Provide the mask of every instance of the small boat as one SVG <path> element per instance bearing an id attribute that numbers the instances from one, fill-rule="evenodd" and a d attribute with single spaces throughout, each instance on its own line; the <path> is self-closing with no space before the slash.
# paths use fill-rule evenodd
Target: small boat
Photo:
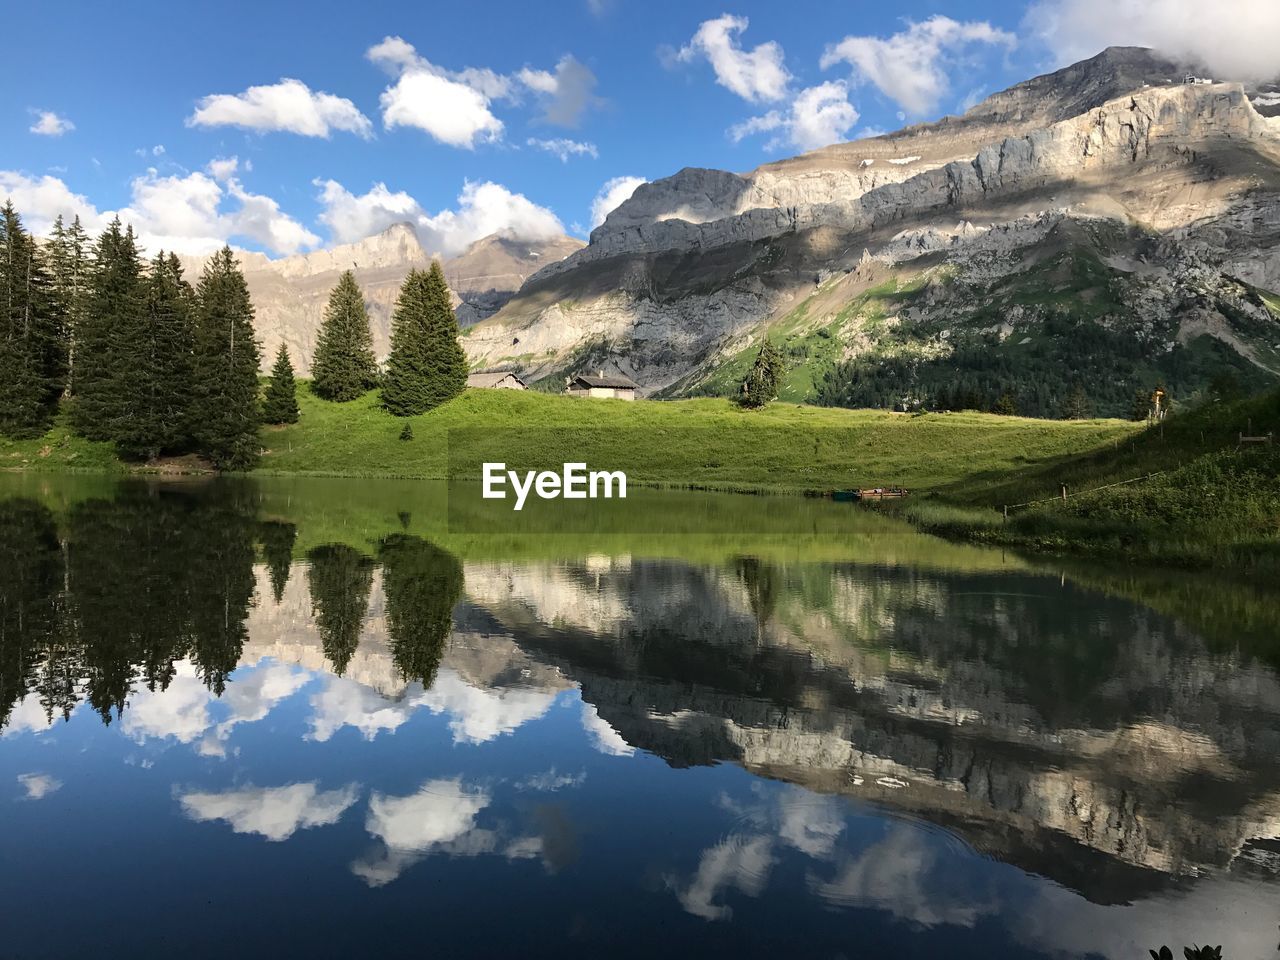
<path id="1" fill-rule="evenodd" d="M 905 488 L 897 487 L 833 490 L 829 495 L 832 500 L 838 502 L 853 502 L 867 500 L 901 499 L 907 496 L 908 492 Z"/>

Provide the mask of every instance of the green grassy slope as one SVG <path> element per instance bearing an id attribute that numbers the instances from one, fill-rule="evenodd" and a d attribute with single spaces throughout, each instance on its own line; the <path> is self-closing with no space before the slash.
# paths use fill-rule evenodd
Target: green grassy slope
<path id="1" fill-rule="evenodd" d="M 1280 568 L 1280 445 L 1238 443 L 1239 435 L 1275 432 L 1280 443 L 1280 390 L 1237 403 L 1202 407 L 1080 456 L 1024 470 L 978 474 L 961 483 L 939 488 L 932 499 L 911 505 L 904 512 L 927 530 L 985 541 L 1106 552 L 1165 561 L 1226 564 L 1269 570 Z M 1006 524 L 999 509 L 1006 504 L 1016 504 Z M 1066 485 L 1068 500 L 1054 499 Z"/>
<path id="2" fill-rule="evenodd" d="M 405 422 L 380 411 L 374 394 L 343 405 L 319 401 L 304 387 L 299 391 L 303 417 L 297 425 L 265 430 L 262 473 L 440 478 L 447 477 L 449 431 L 466 430 L 472 460 L 493 455 L 519 468 L 556 466 L 567 460 L 583 460 L 593 468 L 623 469 L 634 482 L 733 489 L 819 490 L 840 487 L 898 484 L 917 489 L 955 483 L 976 473 L 1005 471 L 1073 456 L 1128 436 L 1134 426 L 1118 421 L 1053 422 L 966 413 L 910 417 L 883 412 L 824 409 L 778 403 L 762 411 L 745 411 L 722 399 L 651 402 L 596 401 L 526 392 L 473 390 L 430 413 L 408 419 L 414 439 L 398 440 Z"/>
<path id="3" fill-rule="evenodd" d="M 427 414 L 401 420 L 380 410 L 375 392 L 350 403 L 334 404 L 315 398 L 305 381 L 298 389 L 302 415 L 298 425 L 264 428 L 261 474 L 443 478 L 449 476 L 448 440 L 452 431 L 464 431 L 470 467 L 454 476 L 476 477 L 481 459 L 499 459 L 518 469 L 546 469 L 567 461 L 585 461 L 593 468 L 622 469 L 637 483 L 726 489 L 799 491 L 894 484 L 920 490 L 1057 462 L 1128 437 L 1135 427 L 1119 421 L 1041 421 L 973 413 L 908 416 L 879 411 L 828 409 L 777 403 L 762 411 L 744 411 L 724 399 L 705 398 L 671 402 L 587 400 L 528 392 L 474 390 Z M 59 425 L 44 437 L 30 441 L 0 441 L 0 466 L 28 470 L 125 470 L 108 445 L 86 442 Z M 412 427 L 412 440 L 398 439 L 406 422 Z"/>

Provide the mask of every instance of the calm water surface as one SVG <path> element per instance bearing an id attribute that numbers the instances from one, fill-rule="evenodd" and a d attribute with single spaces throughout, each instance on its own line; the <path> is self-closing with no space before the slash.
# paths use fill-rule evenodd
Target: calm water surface
<path id="1" fill-rule="evenodd" d="M 627 533 L 471 538 L 446 531 L 437 500 L 423 484 L 332 481 L 157 485 L 21 475 L 0 481 L 0 957 L 277 957 L 453 956 L 1146 957 L 1151 945 L 1222 942 L 1226 956 L 1275 958 L 1280 906 L 1280 603 L 1268 590 L 1163 571 L 1116 572 L 1029 560 L 935 541 L 839 504 L 666 494 L 671 513 L 783 517 L 793 535 Z"/>

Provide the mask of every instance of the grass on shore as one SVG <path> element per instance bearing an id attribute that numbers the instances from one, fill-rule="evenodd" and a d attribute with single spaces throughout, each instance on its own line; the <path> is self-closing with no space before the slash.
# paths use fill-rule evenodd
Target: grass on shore
<path id="1" fill-rule="evenodd" d="M 318 400 L 304 383 L 298 391 L 302 414 L 299 424 L 264 430 L 265 454 L 259 471 L 270 474 L 444 478 L 450 475 L 448 441 L 451 430 L 469 449 L 455 452 L 454 478 L 475 475 L 480 459 L 501 459 L 514 468 L 550 468 L 566 461 L 584 461 L 591 467 L 624 470 L 632 482 L 697 488 L 795 491 L 885 485 L 924 489 L 963 482 L 966 478 L 1051 464 L 1128 437 L 1134 427 L 1121 421 L 1045 421 L 971 413 L 910 416 L 881 411 L 823 408 L 777 403 L 761 411 L 744 411 L 727 400 L 708 398 L 665 402 L 589 400 L 529 392 L 473 390 L 427 414 L 401 420 L 379 409 L 375 393 L 342 405 Z M 399 440 L 406 421 L 412 429 L 412 440 Z"/>
<path id="2" fill-rule="evenodd" d="M 1109 554 L 1137 559 L 1199 566 L 1217 564 L 1261 572 L 1280 571 L 1280 445 L 1239 443 L 1239 435 L 1280 433 L 1280 390 L 1233 404 L 1214 404 L 1174 417 L 1130 437 L 1073 458 L 1025 470 L 976 476 L 966 483 L 939 488 L 934 497 L 902 506 L 901 515 L 929 533 L 974 541 L 1048 549 Z M 1065 484 L 1069 499 L 1054 499 Z M 1003 504 L 1015 504 L 1005 522 Z"/>

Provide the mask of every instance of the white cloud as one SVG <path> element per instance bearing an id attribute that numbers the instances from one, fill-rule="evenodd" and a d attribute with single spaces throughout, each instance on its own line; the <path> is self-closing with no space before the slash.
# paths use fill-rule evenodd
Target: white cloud
<path id="1" fill-rule="evenodd" d="M 260 721 L 279 703 L 304 686 L 308 679 L 305 673 L 288 666 L 269 661 L 251 668 L 240 670 L 221 698 L 216 697 L 199 678 L 196 668 L 188 660 L 175 664 L 175 675 L 165 689 L 137 689 L 131 694 L 129 708 L 121 718 L 121 730 L 140 744 L 153 739 L 172 739 L 185 744 L 198 743 L 198 751 L 204 756 L 222 756 L 225 752 L 225 743 L 236 724 Z"/>
<path id="2" fill-rule="evenodd" d="M 211 253 L 234 236 L 249 239 L 278 254 L 291 254 L 319 244 L 321 239 L 282 211 L 272 198 L 247 192 L 234 178 L 224 186 L 202 171 L 180 176 L 160 176 L 154 169 L 132 181 L 132 203 L 119 212 L 122 221 L 133 225 L 144 247 L 153 252 L 160 249 L 193 254 Z M 224 201 L 235 200 L 239 207 L 224 211 Z"/>
<path id="3" fill-rule="evenodd" d="M 352 864 L 352 871 L 373 887 L 385 885 L 398 877 L 408 866 L 435 851 L 466 855 L 493 852 L 498 838 L 491 831 L 476 830 L 476 816 L 492 802 L 489 792 L 481 788 L 464 786 L 460 778 L 427 780 L 414 794 L 402 797 L 390 796 L 376 792 L 370 798 L 366 826 L 369 833 L 383 842 L 385 848 L 380 854 Z"/>
<path id="4" fill-rule="evenodd" d="M 583 727 L 593 748 L 606 755 L 619 756 L 632 756 L 636 749 L 624 740 L 622 736 L 604 719 L 600 716 L 594 704 L 583 702 L 580 718 Z"/>
<path id="5" fill-rule="evenodd" d="M 61 178 L 46 175 L 33 178 L 17 171 L 0 171 L 0 198 L 11 199 L 28 229 L 39 235 L 47 235 L 57 215 L 61 215 L 69 222 L 74 216 L 79 216 L 85 229 L 91 234 L 100 231 L 107 221 L 86 197 L 72 192 Z"/>
<path id="6" fill-rule="evenodd" d="M 677 892 L 678 900 L 687 912 L 707 920 L 722 920 L 731 918 L 732 908 L 716 902 L 721 895 L 731 889 L 736 889 L 749 896 L 757 897 L 762 891 L 775 861 L 770 838 L 763 836 L 746 837 L 731 836 L 703 853 L 697 871 L 687 887 Z"/>
<path id="7" fill-rule="evenodd" d="M 744 99 L 756 103 L 782 100 L 786 97 L 791 77 L 785 66 L 783 50 L 780 45 L 772 41 L 760 44 L 748 52 L 737 43 L 738 37 L 748 27 L 749 19 L 725 14 L 718 18 L 702 22 L 690 42 L 675 54 L 675 60 L 687 63 L 704 56 L 710 62 L 718 83 Z"/>
<path id="8" fill-rule="evenodd" d="M 418 55 L 412 45 L 398 37 L 388 37 L 367 51 L 367 58 L 398 77 L 380 96 L 384 127 L 389 130 L 399 126 L 409 126 L 421 129 L 443 144 L 471 149 L 478 143 L 500 140 L 505 126 L 490 110 L 491 100 L 511 96 L 511 81 L 488 70 L 471 69 L 457 73 L 445 71 Z"/>
<path id="9" fill-rule="evenodd" d="M 351 100 L 323 92 L 315 92 L 299 80 L 284 78 L 275 84 L 250 87 L 241 94 L 215 94 L 201 98 L 194 113 L 186 120 L 187 126 L 234 126 L 259 132 L 282 131 L 307 136 L 328 138 L 334 130 L 351 132 L 367 139 L 372 136 L 372 125 Z"/>
<path id="10" fill-rule="evenodd" d="M 575 788 L 581 786 L 585 782 L 587 775 L 585 770 L 575 774 L 559 774 L 554 766 L 545 772 L 528 777 L 514 784 L 514 788 L 518 791 L 554 792 L 567 788 Z"/>
<path id="11" fill-rule="evenodd" d="M 1235 80 L 1261 80 L 1274 78 L 1280 68 L 1275 39 L 1280 33 L 1280 6 L 1270 0 L 1224 0 L 1208 4 L 1194 0 L 1043 0 L 1031 6 L 1025 22 L 1063 64 L 1091 57 L 1109 45 L 1137 45 L 1154 47 L 1176 58 L 1185 58 L 1201 62 L 1215 75 Z"/>
<path id="12" fill-rule="evenodd" d="M 796 97 L 787 113 L 775 110 L 735 125 L 729 129 L 729 136 L 736 143 L 748 136 L 763 132 L 785 130 L 785 142 L 801 150 L 811 150 L 844 140 L 847 132 L 858 121 L 859 113 L 848 99 L 848 90 L 844 81 L 830 81 L 802 90 Z M 773 149 L 783 144 L 784 138 L 780 136 L 770 141 L 768 148 Z"/>
<path id="13" fill-rule="evenodd" d="M 48 774 L 40 773 L 24 773 L 17 776 L 18 783 L 27 791 L 25 799 L 36 800 L 42 799 L 61 788 L 62 782 Z"/>
<path id="14" fill-rule="evenodd" d="M 40 111 L 32 110 L 37 119 L 28 130 L 32 133 L 44 136 L 59 137 L 75 129 L 75 124 L 69 120 L 51 111 Z"/>
<path id="15" fill-rule="evenodd" d="M 633 176 L 618 176 L 605 182 L 591 202 L 591 228 L 599 227 L 611 212 L 632 196 L 637 187 L 648 182 L 645 178 Z"/>
<path id="16" fill-rule="evenodd" d="M 589 142 L 580 142 L 563 138 L 545 139 L 529 138 L 526 142 L 527 146 L 550 153 L 556 156 L 563 162 L 567 162 L 571 156 L 589 156 L 594 159 L 599 157 L 596 146 Z"/>
<path id="17" fill-rule="evenodd" d="M 539 119 L 549 124 L 565 127 L 577 127 L 582 115 L 594 100 L 592 93 L 597 81 L 593 72 L 571 55 L 565 55 L 558 62 L 553 72 L 523 68 L 517 75 L 517 80 L 534 93 L 543 110 Z"/>
<path id="18" fill-rule="evenodd" d="M 353 195 L 337 182 L 330 180 L 316 183 L 321 187 L 320 199 L 325 208 L 318 219 L 330 229 L 333 241 L 339 243 L 351 242 L 378 232 L 397 222 L 410 222 L 414 227 L 425 250 L 448 257 L 459 253 L 476 240 L 495 233 L 514 239 L 539 240 L 561 235 L 565 229 L 553 212 L 498 184 L 490 182 L 466 182 L 458 198 L 457 207 L 429 215 L 412 196 L 404 192 L 392 192 L 384 183 L 377 183 L 364 195 Z"/>
<path id="19" fill-rule="evenodd" d="M 226 821 L 236 833 L 258 834 L 276 842 L 286 840 L 298 830 L 334 824 L 359 797 L 359 788 L 354 783 L 332 791 L 320 791 L 315 782 L 305 782 L 270 788 L 249 787 L 221 792 L 189 792 L 178 797 L 186 815 L 197 822 Z"/>
<path id="20" fill-rule="evenodd" d="M 555 695 L 525 688 L 481 689 L 468 684 L 453 670 L 441 669 L 434 684 L 421 696 L 421 702 L 434 713 L 447 712 L 452 718 L 449 725 L 455 743 L 481 743 L 512 732 L 525 723 L 544 715 L 555 699 Z"/>
<path id="21" fill-rule="evenodd" d="M 237 173 L 239 165 L 239 159 L 236 155 L 228 158 L 215 158 L 208 163 L 206 169 L 215 180 L 226 181 Z"/>
<path id="22" fill-rule="evenodd" d="M 943 15 L 936 15 L 922 22 L 908 24 L 907 29 L 886 39 L 872 36 L 850 36 L 826 49 L 819 64 L 825 69 L 843 61 L 851 66 L 856 80 L 870 82 L 910 113 L 922 114 L 934 109 L 949 89 L 948 70 L 956 53 L 965 46 L 978 43 L 1013 48 L 1017 42 L 1015 36 L 984 21 L 959 22 Z"/>

